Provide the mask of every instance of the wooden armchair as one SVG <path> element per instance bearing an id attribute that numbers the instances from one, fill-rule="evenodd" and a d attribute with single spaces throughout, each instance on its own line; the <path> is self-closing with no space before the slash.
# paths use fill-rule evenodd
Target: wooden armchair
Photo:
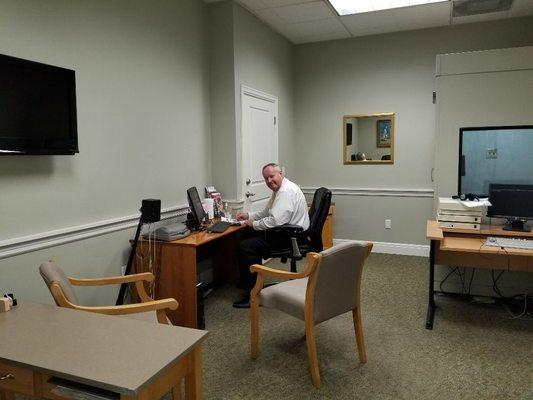
<path id="1" fill-rule="evenodd" d="M 320 380 L 314 330 L 314 326 L 329 319 L 352 310 L 356 339 L 360 363 L 366 363 L 366 356 L 361 319 L 360 300 L 360 287 L 362 271 L 364 263 L 371 251 L 373 244 L 364 242 L 348 241 L 336 245 L 320 253 L 307 253 L 307 268 L 302 272 L 296 273 L 279 270 L 256 264 L 251 266 L 250 270 L 257 273 L 256 285 L 251 292 L 251 358 L 256 358 L 259 353 L 259 306 L 278 309 L 304 321 L 305 325 L 307 347 L 313 384 L 316 388 L 320 388 Z M 263 289 L 265 275 L 278 279 L 290 279 L 289 281 L 270 286 Z"/>
<path id="2" fill-rule="evenodd" d="M 144 313 L 156 312 L 157 322 L 165 324 L 169 324 L 165 311 L 166 309 L 175 310 L 178 306 L 178 302 L 174 299 L 170 298 L 158 300 L 153 300 L 148 294 L 145 289 L 144 282 L 152 282 L 154 279 L 154 275 L 148 272 L 123 276 L 117 276 L 101 278 L 87 279 L 79 279 L 67 277 L 61 268 L 50 262 L 42 263 L 39 269 L 40 273 L 48 287 L 57 305 L 61 307 L 112 315 L 130 315 Z M 121 305 L 105 306 L 84 306 L 80 305 L 72 285 L 81 286 L 93 286 L 121 284 L 122 283 L 134 283 L 137 292 L 142 303 Z"/>

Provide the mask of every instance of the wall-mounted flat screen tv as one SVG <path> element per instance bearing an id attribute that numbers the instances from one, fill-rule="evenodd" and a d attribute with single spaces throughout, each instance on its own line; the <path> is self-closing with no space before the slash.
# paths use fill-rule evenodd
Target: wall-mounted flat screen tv
<path id="1" fill-rule="evenodd" d="M 0 155 L 71 155 L 79 152 L 78 145 L 76 104 L 75 71 L 4 55 L 0 55 Z"/>
<path id="2" fill-rule="evenodd" d="M 485 197 L 489 195 L 490 184 L 533 185 L 533 126 L 520 126 L 484 127 L 460 128 L 459 165 L 458 194 L 472 194 Z"/>

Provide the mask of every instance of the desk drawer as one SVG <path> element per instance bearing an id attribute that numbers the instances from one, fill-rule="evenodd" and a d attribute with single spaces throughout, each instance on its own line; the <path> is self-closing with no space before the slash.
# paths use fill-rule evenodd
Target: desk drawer
<path id="1" fill-rule="evenodd" d="M 0 389 L 7 390 L 23 394 L 34 395 L 34 386 L 33 371 L 23 368 L 0 362 Z"/>

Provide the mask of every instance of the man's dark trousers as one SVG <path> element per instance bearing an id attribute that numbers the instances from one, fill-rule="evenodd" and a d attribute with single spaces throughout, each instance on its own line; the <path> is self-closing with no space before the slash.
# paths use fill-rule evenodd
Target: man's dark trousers
<path id="1" fill-rule="evenodd" d="M 250 266 L 254 264 L 261 264 L 263 259 L 269 258 L 272 250 L 291 246 L 290 239 L 277 237 L 264 231 L 254 231 L 250 229 L 248 233 L 248 237 L 240 242 L 239 251 L 239 262 L 240 284 L 241 288 L 247 291 L 251 290 L 255 284 L 256 278 L 256 274 L 250 272 Z"/>

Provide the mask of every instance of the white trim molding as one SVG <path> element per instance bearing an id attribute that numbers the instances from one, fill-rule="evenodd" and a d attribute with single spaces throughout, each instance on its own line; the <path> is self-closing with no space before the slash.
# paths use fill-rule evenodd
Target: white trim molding
<path id="1" fill-rule="evenodd" d="M 428 245 L 414 244 L 400 243 L 382 242 L 372 241 L 373 245 L 372 253 L 378 253 L 393 254 L 414 256 L 429 257 L 430 246 Z M 346 241 L 349 239 L 333 239 L 337 243 Z"/>
<path id="2" fill-rule="evenodd" d="M 83 225 L 75 226 L 11 239 L 0 241 L 0 259 L 6 258 L 26 253 L 69 243 L 128 229 L 137 226 L 141 214 L 136 214 L 99 221 Z M 184 215 L 188 212 L 188 206 L 182 205 L 167 208 L 161 210 L 161 220 L 164 220 Z"/>
<path id="3" fill-rule="evenodd" d="M 413 244 L 401 243 L 379 242 L 373 242 L 374 244 L 372 251 L 376 253 L 396 254 L 401 255 L 419 256 L 424 257 L 429 257 L 430 247 L 429 245 Z"/>
<path id="4" fill-rule="evenodd" d="M 375 188 L 329 188 L 332 192 L 333 195 L 360 196 L 390 197 L 404 197 L 427 198 L 434 198 L 434 189 L 411 189 Z M 305 194 L 313 194 L 319 187 L 302 187 L 301 188 Z"/>

